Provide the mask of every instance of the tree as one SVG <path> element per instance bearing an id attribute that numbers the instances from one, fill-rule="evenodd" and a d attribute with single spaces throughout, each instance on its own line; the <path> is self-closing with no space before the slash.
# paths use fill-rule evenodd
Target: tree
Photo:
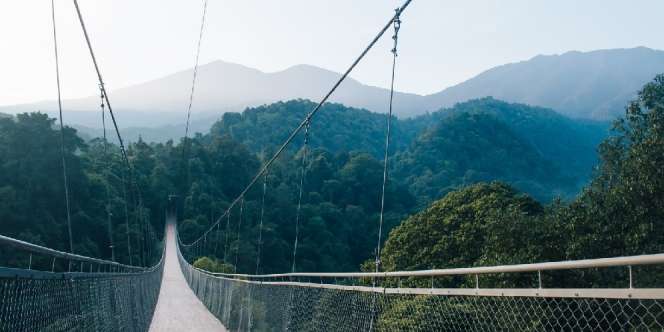
<path id="1" fill-rule="evenodd" d="M 424 270 L 429 269 L 525 263 L 555 258 L 555 252 L 551 252 L 540 240 L 549 230 L 539 219 L 544 213 L 544 208 L 536 201 L 526 195 L 518 193 L 506 184 L 494 182 L 489 184 L 476 184 L 447 194 L 444 198 L 433 203 L 425 210 L 406 219 L 390 233 L 381 255 L 382 269 L 388 271 Z M 440 281 L 449 286 L 458 286 L 472 281 L 455 278 L 451 280 Z"/>

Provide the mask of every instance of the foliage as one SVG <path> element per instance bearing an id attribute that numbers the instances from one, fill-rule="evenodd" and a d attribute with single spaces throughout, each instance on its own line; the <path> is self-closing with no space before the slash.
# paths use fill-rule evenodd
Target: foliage
<path id="1" fill-rule="evenodd" d="M 640 92 L 637 99 L 628 106 L 625 118 L 615 122 L 611 136 L 600 145 L 600 165 L 592 181 L 579 197 L 568 204 L 558 200 L 545 207 L 526 195 L 518 193 L 507 185 L 498 183 L 472 185 L 449 193 L 444 198 L 433 203 L 427 209 L 408 218 L 390 233 L 381 256 L 384 270 L 407 270 L 452 267 L 479 266 L 618 256 L 661 252 L 664 233 L 664 157 L 664 75 L 660 75 Z M 625 278 L 624 271 L 606 271 L 600 273 L 586 273 L 582 279 L 578 274 L 556 275 L 554 279 L 556 286 L 580 286 L 583 278 L 586 284 L 615 285 L 616 281 Z M 652 284 L 661 273 L 645 273 L 640 279 L 643 284 Z M 521 281 L 509 278 L 482 279 L 491 284 L 503 280 L 513 285 Z M 455 285 L 467 285 L 469 281 L 451 279 L 440 282 Z"/>
<path id="2" fill-rule="evenodd" d="M 602 136 L 602 124 L 583 123 L 556 115 L 552 111 L 486 99 L 472 101 L 415 119 L 394 121 L 396 128 L 388 183 L 384 232 L 391 232 L 383 250 L 382 270 L 400 270 L 517 263 L 661 251 L 663 210 L 662 152 L 662 93 L 664 80 L 661 76 L 644 88 L 600 149 L 600 165 L 590 186 L 571 204 L 553 197 L 572 198 L 592 161 L 591 145 Z M 227 113 L 210 132 L 180 142 L 148 143 L 141 140 L 127 146 L 144 209 L 137 208 L 139 193 L 125 184 L 127 179 L 116 145 L 105 145 L 100 138 L 84 143 L 70 127 L 65 130 L 65 153 L 72 192 L 76 253 L 110 258 L 109 237 L 105 209 L 109 204 L 116 255 L 121 262 L 129 262 L 127 239 L 131 240 L 133 262 L 146 263 L 159 252 L 155 239 L 162 232 L 170 194 L 179 194 L 180 237 L 187 244 L 218 220 L 219 227 L 205 239 L 207 260 L 198 263 L 236 265 L 238 272 L 255 273 L 262 195 L 260 181 L 223 220 L 218 219 L 282 139 L 314 105 L 300 99 L 246 110 L 243 114 Z M 353 271 L 374 255 L 378 230 L 385 116 L 330 103 L 325 105 L 311 129 L 312 140 L 307 160 L 301 211 L 297 271 Z M 59 147 L 59 132 L 53 128 L 54 119 L 35 113 L 0 119 L 0 214 L 4 234 L 65 250 L 67 241 Z M 292 263 L 297 199 L 300 187 L 302 135 L 274 164 L 267 176 L 260 273 L 288 271 Z M 532 279 L 486 278 L 488 284 L 528 284 Z M 468 280 L 450 279 L 443 284 L 467 286 Z M 405 218 L 442 196 L 426 210 Z M 423 280 L 407 280 L 416 285 Z M 553 203 L 544 206 L 536 200 Z"/>
<path id="3" fill-rule="evenodd" d="M 661 252 L 664 241 L 664 164 L 664 75 L 659 75 L 639 92 L 638 98 L 627 107 L 625 118 L 616 121 L 612 130 L 612 134 L 600 147 L 601 162 L 597 175 L 578 200 L 568 207 L 565 213 L 570 220 L 567 229 L 574 244 L 568 248 L 568 255 L 584 257 L 597 257 L 603 255 L 623 255 Z"/>
<path id="4" fill-rule="evenodd" d="M 203 270 L 215 273 L 233 273 L 235 268 L 231 265 L 217 259 L 213 257 L 204 256 L 197 259 L 192 265 L 196 268 L 203 269 Z"/>
<path id="5" fill-rule="evenodd" d="M 549 200 L 557 195 L 573 193 L 575 189 L 573 180 L 565 177 L 555 164 L 547 160 L 529 143 L 523 139 L 502 122 L 487 113 L 458 113 L 445 118 L 435 126 L 427 130 L 414 141 L 411 148 L 396 156 L 396 177 L 405 181 L 416 196 L 426 203 L 462 186 L 479 182 L 497 180 L 504 181 L 545 201 Z"/>
<path id="6" fill-rule="evenodd" d="M 550 229 L 539 217 L 546 211 L 539 203 L 526 195 L 520 194 L 505 184 L 495 182 L 488 184 L 477 184 L 450 193 L 423 211 L 408 218 L 391 232 L 381 255 L 382 269 L 390 271 L 411 270 L 526 263 L 558 258 L 548 245 L 540 240 L 548 236 Z M 471 281 L 454 278 L 449 280 L 440 280 L 449 286 L 456 286 Z"/>
<path id="7" fill-rule="evenodd" d="M 458 187 L 481 181 L 502 180 L 534 196 L 545 203 L 557 197 L 573 198 L 582 186 L 586 185 L 597 162 L 596 147 L 606 135 L 608 125 L 604 123 L 569 119 L 549 109 L 505 102 L 488 97 L 460 103 L 451 108 L 403 121 L 403 126 L 410 132 L 421 132 L 409 149 L 396 158 L 397 171 L 401 170 L 409 179 L 409 185 L 413 191 L 424 195 L 420 202 L 427 203 Z M 419 163 L 419 158 L 437 159 L 434 165 L 431 161 Z M 424 187 L 435 188 L 426 192 Z"/>
<path id="8" fill-rule="evenodd" d="M 311 125 L 311 132 L 310 144 L 315 147 L 321 147 L 333 153 L 343 152 L 360 151 L 366 152 L 377 158 L 382 157 L 384 149 L 384 129 L 386 125 L 386 115 L 373 113 L 366 110 L 347 107 L 340 104 L 327 103 L 320 109 Z M 307 113 L 314 109 L 316 104 L 308 100 L 292 100 L 248 109 L 241 113 L 225 113 L 220 121 L 214 124 L 211 130 L 212 135 L 229 135 L 254 151 L 260 152 L 264 150 L 268 150 L 277 144 L 281 144 L 302 121 Z M 405 147 L 407 133 L 403 133 L 397 121 L 395 121 L 394 136 L 402 138 L 395 142 L 395 148 L 399 149 Z M 290 148 L 296 149 L 303 143 L 300 136 Z"/>

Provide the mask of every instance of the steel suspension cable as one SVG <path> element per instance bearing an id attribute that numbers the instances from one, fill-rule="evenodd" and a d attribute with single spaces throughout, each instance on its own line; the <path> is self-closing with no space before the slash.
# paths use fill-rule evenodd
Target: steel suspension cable
<path id="1" fill-rule="evenodd" d="M 216 237 L 214 253 L 215 258 L 216 257 L 218 257 L 218 247 L 220 240 L 220 224 L 217 224 Z"/>
<path id="2" fill-rule="evenodd" d="M 396 18 L 394 21 L 394 33 L 393 37 L 394 42 L 394 46 L 391 51 L 393 55 L 392 63 L 391 80 L 389 102 L 389 108 L 387 118 L 387 125 L 385 141 L 385 145 L 383 169 L 383 176 L 381 194 L 381 200 L 379 220 L 379 225 L 375 263 L 375 271 L 378 272 L 380 264 L 380 256 L 382 235 L 382 231 L 384 220 L 385 201 L 386 191 L 386 186 L 388 178 L 389 153 L 391 133 L 391 126 L 393 110 L 394 89 L 395 81 L 395 74 L 397 54 L 398 38 L 401 23 L 400 16 L 400 9 L 396 9 Z"/>
<path id="3" fill-rule="evenodd" d="M 341 84 L 349 75 L 359 63 L 374 46 L 392 25 L 395 19 L 397 19 L 397 14 L 395 14 L 371 41 L 368 45 L 354 61 L 338 80 L 313 109 L 305 117 L 274 154 L 261 168 L 245 188 L 231 203 L 228 209 L 218 218 L 216 222 L 207 229 L 204 233 L 191 243 L 182 245 L 186 246 L 190 246 L 195 244 L 200 241 L 203 237 L 214 229 L 214 226 L 222 220 L 239 201 L 245 195 L 276 160 L 304 127 L 322 107 Z M 403 12 L 413 0 L 406 0 L 399 10 L 399 14 Z"/>
<path id="4" fill-rule="evenodd" d="M 51 6 L 52 22 L 54 46 L 54 51 L 55 65 L 57 88 L 59 116 L 60 135 L 61 151 L 61 158 L 62 164 L 64 185 L 67 223 L 69 240 L 69 249 L 70 253 L 74 254 L 73 241 L 73 236 L 71 218 L 70 201 L 68 180 L 67 171 L 64 128 L 63 121 L 63 116 L 61 96 L 61 90 L 59 66 L 59 62 L 56 25 L 55 16 L 54 0 L 51 0 Z M 71 260 L 69 263 L 69 270 L 71 270 Z"/>
<path id="5" fill-rule="evenodd" d="M 393 108 L 395 77 L 398 40 L 398 35 L 401 25 L 400 15 L 401 13 L 399 8 L 395 9 L 396 17 L 393 23 L 394 30 L 394 34 L 392 38 L 394 43 L 393 47 L 391 51 L 392 55 L 392 60 L 391 79 L 389 101 L 389 107 L 387 117 L 387 124 L 385 142 L 384 160 L 383 167 L 383 176 L 381 192 L 381 198 L 379 220 L 379 226 L 377 240 L 375 263 L 375 273 L 379 272 L 381 262 L 380 257 L 385 205 L 386 187 L 388 179 L 389 149 L 390 147 L 391 127 Z M 369 331 L 373 331 L 374 324 L 377 314 L 377 293 L 374 293 L 372 299 L 372 313 L 369 327 Z M 375 289 L 377 280 L 374 276 L 372 281 L 372 285 Z"/>
<path id="6" fill-rule="evenodd" d="M 306 175 L 307 152 L 309 136 L 310 122 L 308 122 L 305 127 L 303 149 L 302 148 L 301 169 L 297 208 L 296 212 L 295 233 L 292 262 L 292 267 L 291 272 L 294 273 L 296 268 L 296 258 L 298 245 L 299 233 L 299 226 L 300 222 L 302 201 L 304 186 L 304 182 Z"/>
<path id="7" fill-rule="evenodd" d="M 208 0 L 203 0 L 203 9 L 196 52 L 195 61 L 188 104 L 184 139 L 182 145 L 182 155 L 181 170 L 183 173 L 185 184 L 184 188 L 187 195 L 189 194 L 190 180 L 191 182 L 190 167 L 188 157 L 188 153 L 189 141 L 188 137 L 190 124 L 190 120 L 197 77 L 201 44 L 204 32 L 206 17 Z M 183 213 L 186 213 L 186 204 L 187 200 L 185 195 L 184 198 L 183 205 Z"/>
<path id="8" fill-rule="evenodd" d="M 122 156 L 127 168 L 131 170 L 132 168 L 129 160 L 127 154 L 125 147 L 124 142 L 120 133 L 118 125 L 106 92 L 104 83 L 92 46 L 77 0 L 73 0 L 80 24 L 82 28 L 89 52 L 91 56 L 95 69 L 98 79 L 101 90 L 105 100 L 108 107 L 108 111 L 111 117 L 118 140 L 121 151 Z"/>
<path id="9" fill-rule="evenodd" d="M 123 192 L 124 208 L 125 220 L 126 228 L 125 226 L 126 234 L 127 248 L 129 263 L 129 265 L 133 265 L 132 262 L 131 238 L 130 233 L 130 221 L 129 217 L 128 204 L 127 185 L 124 171 L 122 171 L 121 174 L 122 188 Z"/>
<path id="10" fill-rule="evenodd" d="M 243 197 L 240 204 L 240 211 L 238 223 L 237 241 L 237 246 L 235 254 L 234 267 L 234 273 L 236 273 L 237 272 L 237 268 L 239 256 L 240 246 L 241 233 L 241 229 L 243 218 L 244 205 L 245 201 L 244 197 Z"/>
<path id="11" fill-rule="evenodd" d="M 191 112 L 193 101 L 199 63 L 199 58 L 201 46 L 201 42 L 203 37 L 204 31 L 208 0 L 204 0 L 202 17 L 200 27 L 196 53 L 195 62 L 191 87 L 187 112 L 184 141 L 183 152 L 183 162 L 187 161 L 186 160 L 186 152 L 188 135 L 189 131 Z M 187 182 L 189 179 L 187 177 Z M 187 165 L 187 169 L 189 168 Z"/>
<path id="12" fill-rule="evenodd" d="M 77 0 L 73 0 L 76 11 L 85 39 L 88 49 L 92 59 L 95 70 L 108 110 L 110 116 L 116 133 L 125 167 L 127 168 L 129 176 L 129 180 L 136 193 L 139 209 L 142 208 L 142 202 L 141 191 L 135 178 L 133 168 L 129 159 L 127 153 L 112 107 L 107 94 L 101 73 L 85 24 L 79 5 Z M 144 246 L 141 246 L 141 250 L 144 252 Z M 144 227 L 141 231 L 145 232 Z"/>
<path id="13" fill-rule="evenodd" d="M 262 242 L 262 237 L 264 218 L 265 207 L 265 203 L 267 188 L 267 182 L 268 172 L 264 176 L 262 196 L 261 203 L 259 226 L 259 233 L 257 247 L 256 263 L 256 267 L 255 274 L 258 274 L 261 260 Z"/>
<path id="14" fill-rule="evenodd" d="M 107 140 L 105 118 L 105 109 L 103 92 L 100 87 L 101 99 L 101 114 L 103 133 L 103 158 L 105 161 L 105 185 L 106 195 L 107 203 L 106 201 L 107 224 L 109 236 L 109 247 L 111 250 L 111 255 L 112 261 L 115 261 L 115 252 L 113 236 L 112 214 L 111 211 L 111 199 L 109 181 L 108 169 L 110 161 L 108 157 L 107 150 Z"/>
<path id="15" fill-rule="evenodd" d="M 224 251 L 224 262 L 228 264 L 228 253 L 229 249 L 228 245 L 230 232 L 230 224 L 231 214 L 230 212 L 226 214 L 227 219 L 226 222 L 225 238 Z"/>

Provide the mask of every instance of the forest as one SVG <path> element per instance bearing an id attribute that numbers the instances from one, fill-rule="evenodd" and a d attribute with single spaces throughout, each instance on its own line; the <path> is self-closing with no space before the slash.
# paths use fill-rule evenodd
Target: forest
<path id="1" fill-rule="evenodd" d="M 390 161 L 381 270 L 403 270 L 535 262 L 660 252 L 664 233 L 664 75 L 647 84 L 626 108 L 625 116 L 611 124 L 568 119 L 550 110 L 483 98 L 411 119 L 394 119 L 393 149 L 389 151 Z M 151 143 L 139 140 L 126 146 L 133 174 L 125 172 L 117 145 L 98 137 L 86 142 L 67 126 L 63 139 L 71 201 L 74 253 L 116 260 L 125 263 L 148 265 L 158 260 L 169 196 L 177 194 L 180 237 L 187 244 L 212 225 L 314 104 L 307 100 L 291 100 L 226 114 L 207 132 L 179 142 Z M 373 263 L 378 231 L 385 116 L 336 104 L 326 104 L 311 124 L 303 194 L 297 271 L 357 271 Z M 53 119 L 41 113 L 26 113 L 0 119 L 0 217 L 2 234 L 61 250 L 69 250 L 58 130 Z M 304 139 L 300 135 L 267 173 L 260 270 L 255 272 L 263 183 L 252 188 L 211 239 L 215 250 L 198 263 L 210 269 L 265 273 L 290 271 L 295 233 L 294 227 Z M 0 258 L 12 265 L 23 265 L 26 258 L 0 251 Z"/>

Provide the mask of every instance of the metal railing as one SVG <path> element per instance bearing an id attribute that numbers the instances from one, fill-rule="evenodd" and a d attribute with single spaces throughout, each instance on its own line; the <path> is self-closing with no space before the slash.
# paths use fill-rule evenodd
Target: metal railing
<path id="1" fill-rule="evenodd" d="M 27 270 L 32 270 L 33 266 L 33 255 L 39 255 L 51 257 L 51 272 L 55 272 L 55 264 L 58 259 L 68 262 L 76 262 L 80 263 L 76 270 L 71 269 L 72 264 L 68 264 L 69 267 L 67 272 L 71 272 L 75 271 L 82 272 L 113 272 L 117 273 L 128 272 L 140 272 L 150 269 L 145 267 L 133 266 L 123 264 L 113 261 L 106 260 L 84 256 L 56 250 L 6 236 L 0 235 L 0 246 L 13 248 L 25 252 L 29 253 L 29 257 Z M 7 268 L 0 269 L 0 274 L 5 273 Z M 83 265 L 87 263 L 87 268 Z M 21 270 L 19 269 L 10 269 L 13 270 Z"/>
<path id="2" fill-rule="evenodd" d="M 310 331 L 467 331 L 490 330 L 547 331 L 575 330 L 586 331 L 600 330 L 605 331 L 664 330 L 664 288 L 660 288 L 664 277 L 664 260 L 664 254 L 645 255 L 557 262 L 479 267 L 386 272 L 316 273 L 293 273 L 254 275 L 246 274 L 213 273 L 193 267 L 185 258 L 194 259 L 197 255 L 187 247 L 178 247 L 180 265 L 191 288 L 212 313 L 230 330 L 251 331 L 305 330 Z M 495 276 L 505 277 L 529 275 L 530 286 L 521 288 L 513 287 L 496 288 Z M 579 276 L 590 280 L 584 287 L 556 288 L 563 273 L 576 272 Z M 643 274 L 658 287 L 637 288 L 635 282 Z M 614 287 L 601 287 L 597 275 L 617 280 Z M 454 278 L 468 281 L 446 289 L 438 286 Z"/>
<path id="3" fill-rule="evenodd" d="M 157 301 L 162 278 L 163 264 L 163 255 L 158 263 L 150 267 L 130 266 L 111 261 L 83 256 L 60 251 L 4 236 L 0 236 L 0 247 L 13 249 L 10 255 L 4 254 L 15 262 L 21 262 L 21 267 L 0 266 L 0 331 L 148 331 Z M 20 253 L 29 253 L 29 258 L 21 257 Z"/>
<path id="4" fill-rule="evenodd" d="M 411 271 L 376 272 L 320 273 L 289 273 L 256 275 L 246 274 L 216 273 L 200 270 L 201 272 L 217 277 L 237 280 L 243 282 L 276 285 L 296 285 L 306 287 L 328 288 L 387 293 L 457 295 L 498 296 L 579 297 L 626 298 L 655 299 L 664 299 L 664 288 L 635 288 L 633 267 L 649 265 L 664 265 L 664 254 L 643 255 L 555 262 L 463 268 L 438 269 Z M 553 271 L 611 268 L 614 267 L 624 267 L 628 276 L 624 288 L 546 288 L 542 280 L 542 271 Z M 368 279 L 440 277 L 448 277 L 457 276 L 473 277 L 475 281 L 475 288 L 400 288 L 337 285 L 337 280 L 360 279 Z M 479 276 L 493 274 L 507 274 L 510 273 L 536 273 L 538 288 L 481 288 Z M 313 280 L 321 282 L 301 282 L 301 280 Z M 334 284 L 325 283 L 330 279 L 334 279 Z"/>

